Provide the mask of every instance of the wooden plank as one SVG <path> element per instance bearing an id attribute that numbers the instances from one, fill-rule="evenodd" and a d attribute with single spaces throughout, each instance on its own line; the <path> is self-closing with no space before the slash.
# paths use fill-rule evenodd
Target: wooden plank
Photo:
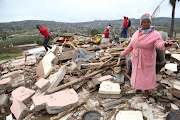
<path id="1" fill-rule="evenodd" d="M 94 66 L 96 67 L 93 67 L 85 69 L 74 71 L 70 72 L 72 73 L 83 72 L 90 70 L 93 70 L 99 68 L 99 66 Z M 113 62 L 112 63 L 104 65 L 104 67 L 107 67 L 112 66 L 116 64 L 117 63 Z M 71 73 L 66 73 L 69 74 Z"/>
<path id="2" fill-rule="evenodd" d="M 88 77 L 94 76 L 95 75 L 103 71 L 104 71 L 104 69 L 100 69 L 102 70 L 95 71 L 83 77 L 69 82 L 64 84 L 52 89 L 47 91 L 48 93 L 52 93 L 58 91 L 67 87 L 76 83 L 80 82 L 84 79 Z"/>
<path id="3" fill-rule="evenodd" d="M 29 72 L 36 73 L 36 70 L 31 69 L 22 67 L 19 68 L 21 69 Z"/>
<path id="4" fill-rule="evenodd" d="M 71 112 L 82 105 L 86 104 L 84 103 L 86 102 L 81 102 L 83 103 L 80 103 L 76 105 L 70 109 L 66 111 L 61 114 L 54 117 L 51 117 L 50 120 L 58 120 Z"/>
<path id="5" fill-rule="evenodd" d="M 111 58 L 99 66 L 100 69 L 102 67 L 113 59 L 113 57 Z"/>

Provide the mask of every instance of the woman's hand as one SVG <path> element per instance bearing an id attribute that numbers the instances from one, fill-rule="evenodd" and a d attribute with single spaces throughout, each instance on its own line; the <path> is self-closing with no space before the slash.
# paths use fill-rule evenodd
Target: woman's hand
<path id="1" fill-rule="evenodd" d="M 167 47 L 171 46 L 176 42 L 178 41 L 176 40 L 167 40 L 165 43 L 165 47 Z"/>

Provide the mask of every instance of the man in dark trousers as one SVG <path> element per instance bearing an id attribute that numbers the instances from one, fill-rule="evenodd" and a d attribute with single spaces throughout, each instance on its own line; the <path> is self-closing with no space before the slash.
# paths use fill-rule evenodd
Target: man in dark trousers
<path id="1" fill-rule="evenodd" d="M 49 47 L 51 50 L 52 47 L 48 45 L 48 42 L 50 38 L 50 34 L 49 33 L 45 27 L 40 25 L 36 25 L 36 28 L 39 29 L 40 32 L 44 37 L 45 38 L 43 42 L 43 45 L 45 48 L 47 52 Z"/>
<path id="2" fill-rule="evenodd" d="M 124 20 L 122 28 L 123 28 L 123 29 L 122 33 L 124 38 L 127 38 L 127 34 L 128 24 L 128 20 L 126 16 L 124 16 Z"/>

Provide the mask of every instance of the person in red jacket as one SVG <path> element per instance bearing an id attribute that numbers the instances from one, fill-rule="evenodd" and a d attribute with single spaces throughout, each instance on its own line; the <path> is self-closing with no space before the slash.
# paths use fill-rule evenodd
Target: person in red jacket
<path id="1" fill-rule="evenodd" d="M 128 18 L 124 16 L 124 22 L 122 27 L 123 29 L 122 33 L 124 38 L 127 38 L 127 34 L 128 24 Z"/>
<path id="2" fill-rule="evenodd" d="M 110 28 L 113 26 L 109 25 L 106 29 L 105 34 L 104 32 L 105 38 L 109 38 L 109 36 Z"/>
<path id="3" fill-rule="evenodd" d="M 45 48 L 47 52 L 49 47 L 51 50 L 52 47 L 48 45 L 48 42 L 50 38 L 50 34 L 49 33 L 45 27 L 40 25 L 36 25 L 36 28 L 39 29 L 40 32 L 44 37 L 45 38 L 43 42 L 43 45 Z"/>

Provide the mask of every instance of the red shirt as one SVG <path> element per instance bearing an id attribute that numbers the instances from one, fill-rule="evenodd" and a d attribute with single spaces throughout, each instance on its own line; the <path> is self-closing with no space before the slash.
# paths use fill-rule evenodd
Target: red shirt
<path id="1" fill-rule="evenodd" d="M 123 26 L 124 27 L 128 27 L 128 21 L 127 17 L 124 21 Z"/>
<path id="2" fill-rule="evenodd" d="M 48 36 L 50 36 L 49 32 L 47 30 L 44 26 L 41 26 L 39 30 L 40 30 L 41 34 L 46 38 Z"/>

